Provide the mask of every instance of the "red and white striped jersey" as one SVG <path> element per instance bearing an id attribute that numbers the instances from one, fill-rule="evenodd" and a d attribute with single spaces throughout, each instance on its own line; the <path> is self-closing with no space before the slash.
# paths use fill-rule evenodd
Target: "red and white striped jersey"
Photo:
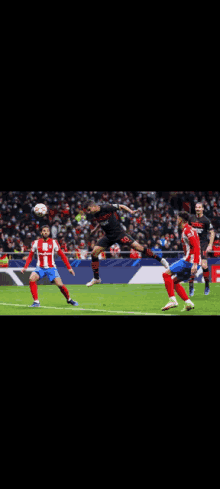
<path id="1" fill-rule="evenodd" d="M 55 239 L 49 238 L 46 240 L 42 239 L 36 240 L 32 243 L 31 251 L 33 252 L 37 251 L 37 265 L 41 268 L 47 268 L 56 267 L 54 259 L 54 254 L 55 250 L 57 252 L 60 248 L 59 244 L 58 243 Z"/>
<path id="2" fill-rule="evenodd" d="M 181 239 L 185 256 L 184 255 L 184 260 L 191 263 L 196 263 L 200 265 L 201 265 L 201 257 L 200 244 L 200 240 L 196 230 L 191 226 L 188 224 L 186 224 L 183 229 Z"/>
<path id="3" fill-rule="evenodd" d="M 41 268 L 49 268 L 56 267 L 54 256 L 55 251 L 61 257 L 68 269 L 72 268 L 68 259 L 65 255 L 61 249 L 59 244 L 57 240 L 50 238 L 46 240 L 40 238 L 40 239 L 33 241 L 31 249 L 24 268 L 28 267 L 32 260 L 35 252 L 37 253 L 37 266 Z"/>

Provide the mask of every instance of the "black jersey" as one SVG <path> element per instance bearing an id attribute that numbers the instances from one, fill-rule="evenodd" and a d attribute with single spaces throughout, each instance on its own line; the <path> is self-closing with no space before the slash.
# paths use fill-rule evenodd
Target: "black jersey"
<path id="1" fill-rule="evenodd" d="M 209 234 L 208 232 L 213 229 L 213 226 L 210 221 L 206 216 L 198 217 L 195 215 L 191 215 L 190 218 L 190 224 L 191 224 L 193 228 L 195 228 L 199 236 L 201 242 L 202 241 L 209 241 Z"/>
<path id="2" fill-rule="evenodd" d="M 108 238 L 113 238 L 120 234 L 123 230 L 123 226 L 119 219 L 117 215 L 117 210 L 119 210 L 119 205 L 117 204 L 109 205 L 111 204 L 103 204 L 105 205 L 100 205 L 100 211 L 96 212 L 95 214 L 91 214 L 87 215 L 87 219 L 91 221 L 97 221 L 100 225 L 103 230 L 106 234 Z"/>

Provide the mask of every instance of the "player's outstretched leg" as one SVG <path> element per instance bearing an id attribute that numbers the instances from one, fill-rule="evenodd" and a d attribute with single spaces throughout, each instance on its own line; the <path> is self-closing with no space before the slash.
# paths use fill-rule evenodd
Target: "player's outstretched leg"
<path id="1" fill-rule="evenodd" d="M 28 307 L 40 307 L 40 303 L 38 299 L 38 295 L 37 280 L 39 280 L 39 276 L 36 272 L 32 272 L 29 279 L 29 285 L 32 296 L 34 300 L 33 304 L 30 306 Z"/>
<path id="2" fill-rule="evenodd" d="M 167 269 L 169 269 L 169 263 L 164 259 L 166 258 L 161 258 L 156 254 L 151 251 L 151 250 L 146 247 L 145 248 L 145 253 L 147 257 L 153 258 L 157 260 L 159 262 Z"/>
<path id="3" fill-rule="evenodd" d="M 93 271 L 94 277 L 91 281 L 86 284 L 88 287 L 93 285 L 96 284 L 100 284 L 101 282 L 101 280 L 99 276 L 99 261 L 98 256 L 100 252 L 104 249 L 103 247 L 95 246 L 91 254 L 92 262 L 91 261 L 91 266 Z"/>
<path id="4" fill-rule="evenodd" d="M 131 246 L 138 251 L 145 252 L 146 256 L 152 258 L 156 259 L 159 262 L 167 269 L 169 269 L 169 263 L 164 259 L 166 258 L 161 258 L 156 254 L 151 251 L 145 244 L 144 246 L 140 245 L 136 240 L 135 242 L 133 242 Z"/>
<path id="5" fill-rule="evenodd" d="M 61 292 L 67 300 L 67 303 L 72 305 L 74 306 L 78 306 L 78 302 L 74 301 L 70 298 L 69 292 L 67 288 L 62 282 L 61 278 L 60 277 L 56 277 L 54 280 L 54 281 L 60 290 Z"/>
<path id="6" fill-rule="evenodd" d="M 176 277 L 174 280 L 174 286 L 175 290 L 180 297 L 185 301 L 185 306 L 183 310 L 181 311 L 188 311 L 192 309 L 194 309 L 194 305 L 192 301 L 191 301 L 186 293 L 184 288 L 183 287 L 180 283 L 181 280 Z"/>

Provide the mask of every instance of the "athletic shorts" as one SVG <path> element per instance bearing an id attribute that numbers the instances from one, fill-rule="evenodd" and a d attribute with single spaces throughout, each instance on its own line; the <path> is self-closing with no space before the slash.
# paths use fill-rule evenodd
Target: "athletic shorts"
<path id="1" fill-rule="evenodd" d="M 45 275 L 49 278 L 50 282 L 54 282 L 53 281 L 56 277 L 60 277 L 60 276 L 57 269 L 53 267 L 54 268 L 45 268 L 35 267 L 37 268 L 33 271 L 35 272 L 39 275 L 40 279 L 44 277 Z"/>
<path id="2" fill-rule="evenodd" d="M 201 258 L 206 260 L 208 255 L 210 254 L 205 252 L 207 251 L 206 250 L 208 246 L 209 242 L 207 241 L 200 241 L 201 253 Z"/>
<path id="3" fill-rule="evenodd" d="M 137 240 L 133 238 L 128 234 L 123 231 L 123 232 L 115 236 L 116 237 L 109 238 L 106 236 L 102 237 L 96 244 L 96 246 L 99 246 L 104 248 L 108 248 L 114 244 L 117 243 L 122 245 L 126 245 L 125 244 L 130 246 Z"/>
<path id="4" fill-rule="evenodd" d="M 193 265 L 192 263 L 188 262 L 187 262 L 183 259 L 181 259 L 171 265 L 170 268 L 170 270 L 174 276 L 174 274 L 182 281 L 188 281 L 191 275 L 191 269 Z M 197 265 L 197 271 L 199 270 L 200 266 L 201 265 Z"/>

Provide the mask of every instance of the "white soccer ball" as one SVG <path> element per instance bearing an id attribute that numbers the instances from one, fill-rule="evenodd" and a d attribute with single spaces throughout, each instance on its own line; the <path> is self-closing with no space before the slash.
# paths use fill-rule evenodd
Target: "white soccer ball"
<path id="1" fill-rule="evenodd" d="M 36 206 L 34 208 L 34 212 L 38 217 L 42 217 L 47 213 L 47 209 L 46 205 L 39 203 L 41 204 L 36 204 Z"/>

